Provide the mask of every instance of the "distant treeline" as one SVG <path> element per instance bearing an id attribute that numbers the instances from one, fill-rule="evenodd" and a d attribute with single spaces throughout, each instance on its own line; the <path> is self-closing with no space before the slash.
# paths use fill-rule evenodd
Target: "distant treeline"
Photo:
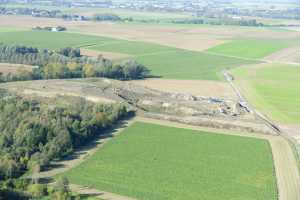
<path id="1" fill-rule="evenodd" d="M 193 19 L 185 19 L 175 20 L 171 21 L 174 23 L 181 24 L 201 24 L 220 25 L 227 25 L 246 26 L 255 26 L 253 27 L 266 26 L 262 23 L 258 23 L 255 19 L 245 20 L 247 19 L 228 19 L 230 18 L 222 19 L 206 19 L 197 18 Z"/>
<path id="2" fill-rule="evenodd" d="M 107 14 L 103 13 L 105 14 L 97 14 L 93 15 L 92 20 L 97 21 L 122 21 L 123 19 L 117 15 L 113 14 Z"/>
<path id="3" fill-rule="evenodd" d="M 0 7 L 0 15 L 29 15 L 35 17 L 56 18 L 60 18 L 65 20 L 84 21 L 127 21 L 131 19 L 127 18 L 124 18 L 124 19 L 119 16 L 115 14 L 106 13 L 96 14 L 90 17 L 91 16 L 86 16 L 75 14 L 65 13 L 60 10 L 49 10 L 33 8 L 14 8 Z"/>
<path id="4" fill-rule="evenodd" d="M 0 90 L 0 155 L 1 159 L 0 166 L 0 181 L 21 176 L 28 170 L 37 167 L 42 169 L 48 165 L 51 160 L 63 158 L 73 152 L 74 148 L 78 147 L 84 144 L 98 136 L 105 133 L 104 131 L 122 118 L 129 114 L 125 106 L 120 104 L 95 104 L 78 97 L 71 97 L 45 101 L 38 101 L 28 99 L 11 94 L 3 90 Z M 57 103 L 62 100 L 65 103 Z"/>
<path id="5" fill-rule="evenodd" d="M 80 49 L 68 48 L 64 48 L 58 51 L 40 50 L 36 48 L 17 45 L 8 45 L 0 44 L 0 62 L 6 63 L 23 64 L 27 65 L 38 66 L 31 72 L 27 70 L 19 70 L 18 74 L 0 74 L 0 82 L 6 82 L 10 81 L 48 79 L 80 78 L 89 77 L 104 77 L 122 80 L 142 79 L 148 76 L 150 72 L 146 67 L 132 60 L 121 62 L 123 63 L 115 64 L 110 60 L 100 56 L 96 59 L 81 55 Z"/>

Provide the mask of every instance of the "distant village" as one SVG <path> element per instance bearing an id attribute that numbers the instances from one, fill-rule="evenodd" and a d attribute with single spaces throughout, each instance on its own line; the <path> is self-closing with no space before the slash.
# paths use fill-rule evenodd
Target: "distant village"
<path id="1" fill-rule="evenodd" d="M 77 7 L 90 7 L 99 8 L 122 9 L 140 11 L 153 11 L 176 12 L 187 12 L 192 14 L 193 16 L 198 17 L 219 18 L 225 15 L 226 17 L 230 16 L 237 19 L 244 16 L 271 18 L 281 18 L 300 20 L 300 5 L 295 3 L 295 7 L 291 8 L 282 8 L 277 5 L 271 5 L 270 7 L 262 8 L 258 7 L 254 8 L 243 7 L 243 8 L 234 6 L 232 2 L 234 0 L 180 0 L 176 1 L 162 0 L 126 0 L 122 1 L 102 0 L 56 0 L 52 1 L 42 0 L 0 0 L 0 6 L 9 3 L 18 4 L 52 6 Z M 58 10 L 54 10 L 50 11 L 41 9 L 15 8 L 6 8 L 0 8 L 0 14 L 9 14 L 13 15 L 22 14 L 30 14 L 35 17 L 49 17 L 62 18 L 68 20 L 91 20 L 86 17 L 78 15 L 66 14 Z"/>

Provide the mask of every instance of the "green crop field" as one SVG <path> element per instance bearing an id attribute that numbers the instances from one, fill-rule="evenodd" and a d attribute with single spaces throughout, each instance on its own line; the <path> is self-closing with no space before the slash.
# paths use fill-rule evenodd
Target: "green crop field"
<path id="1" fill-rule="evenodd" d="M 246 137 L 218 134 L 163 126 L 138 122 L 127 129 L 120 135 L 112 139 L 101 149 L 78 166 L 63 174 L 68 177 L 71 183 L 77 184 L 132 197 L 142 200 L 194 200 L 198 199 L 213 200 L 235 199 L 244 200 L 277 200 L 276 181 L 274 175 L 272 156 L 269 144 L 266 140 Z"/>
<path id="2" fill-rule="evenodd" d="M 102 51 L 117 52 L 133 55 L 135 59 L 142 63 L 151 69 L 153 75 L 162 76 L 162 78 L 181 79 L 194 79 L 217 80 L 221 80 L 221 71 L 226 68 L 230 68 L 245 64 L 253 63 L 252 61 L 234 58 L 230 58 L 225 56 L 211 55 L 201 52 L 196 52 L 168 47 L 150 43 L 126 41 L 117 42 L 105 45 L 99 45 L 90 47 L 90 49 Z"/>
<path id="3" fill-rule="evenodd" d="M 172 52 L 162 52 L 154 55 L 138 56 L 137 60 L 142 63 L 149 67 L 154 75 L 160 75 L 164 78 L 177 79 L 193 79 L 197 80 L 201 79 L 208 80 L 223 80 L 222 73 L 220 72 L 226 68 L 232 68 L 240 65 L 252 63 L 246 60 L 213 55 L 206 54 L 202 52 L 198 52 L 179 50 Z"/>
<path id="4" fill-rule="evenodd" d="M 0 33 L 3 32 L 9 32 L 20 31 L 23 29 L 12 27 L 5 27 L 1 26 L 0 29 Z"/>
<path id="5" fill-rule="evenodd" d="M 175 51 L 177 49 L 170 47 L 164 46 L 157 44 L 142 42 L 131 41 L 123 40 L 116 40 L 116 42 L 109 43 L 102 45 L 97 45 L 89 47 L 89 49 L 101 51 L 114 52 L 127 54 L 135 56 L 139 56 L 151 54 L 158 54 L 161 52 L 171 51 Z"/>
<path id="6" fill-rule="evenodd" d="M 208 50 L 210 52 L 226 55 L 241 57 L 246 58 L 257 59 L 262 58 L 275 52 L 288 47 L 295 44 L 295 42 L 296 41 L 285 40 L 271 40 L 265 39 L 267 40 L 257 39 L 245 39 L 241 40 L 236 40 L 219 45 Z"/>
<path id="7" fill-rule="evenodd" d="M 42 48 L 46 48 L 56 50 L 65 47 L 81 47 L 95 50 L 129 54 L 134 58 L 146 66 L 151 70 L 153 75 L 160 76 L 163 78 L 180 79 L 193 79 L 216 80 L 222 80 L 221 71 L 226 68 L 231 68 L 245 64 L 253 63 L 253 61 L 208 54 L 204 52 L 196 52 L 183 50 L 151 43 L 139 42 L 123 40 L 105 37 L 86 35 L 64 32 L 31 31 L 20 31 L 18 32 L 0 32 L 0 42 L 10 44 L 20 44 Z"/>
<path id="8" fill-rule="evenodd" d="M 281 64 L 266 64 L 259 67 L 248 67 L 236 69 L 232 70 L 237 79 L 237 83 L 241 85 L 240 86 L 245 92 L 246 97 L 259 109 L 265 113 L 270 117 L 281 122 L 292 123 L 300 123 L 300 86 L 299 82 L 300 78 L 300 65 L 298 66 Z"/>
<path id="9" fill-rule="evenodd" d="M 87 35 L 73 34 L 62 32 L 37 31 L 19 31 L 17 32 L 10 32 L 0 33 L 0 42 L 8 44 L 21 44 L 41 48 L 45 48 L 55 50 L 65 47 L 77 47 L 93 45 L 99 44 L 97 45 L 104 44 L 110 42 L 115 42 L 115 40 L 110 38 L 93 36 Z"/>

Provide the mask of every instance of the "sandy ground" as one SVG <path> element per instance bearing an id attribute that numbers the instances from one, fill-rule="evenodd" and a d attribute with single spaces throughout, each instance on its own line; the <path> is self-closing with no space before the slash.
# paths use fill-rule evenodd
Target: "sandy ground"
<path id="1" fill-rule="evenodd" d="M 165 92 L 186 93 L 191 94 L 197 96 L 213 97 L 225 99 L 232 99 L 236 100 L 236 96 L 234 92 L 230 86 L 227 82 L 212 81 L 200 80 L 182 80 L 160 79 L 147 79 L 145 80 L 140 80 L 130 81 L 135 84 L 144 86 L 152 89 L 159 90 Z"/>
<path id="2" fill-rule="evenodd" d="M 81 54 L 87 56 L 96 58 L 100 55 L 101 55 L 105 58 L 112 60 L 120 60 L 126 58 L 131 57 L 130 55 L 119 53 L 110 52 L 98 51 L 86 49 L 81 49 Z"/>
<path id="3" fill-rule="evenodd" d="M 274 38 L 285 38 L 283 39 L 300 37 L 300 32 L 287 32 L 283 33 L 279 31 L 275 31 L 265 28 L 250 28 L 226 26 L 178 26 L 144 25 L 140 25 L 112 23 L 88 22 L 81 21 L 77 22 L 73 21 L 64 21 L 60 19 L 40 18 L 35 18 L 27 16 L 0 16 L 0 26 L 6 26 L 11 27 L 15 26 L 21 28 L 28 28 L 30 29 L 35 26 L 55 26 L 59 25 L 67 27 L 69 30 L 89 34 L 112 37 L 131 40 L 151 42 L 164 45 L 185 49 L 201 51 L 222 43 L 227 40 L 238 37 Z"/>
<path id="4" fill-rule="evenodd" d="M 108 98 L 102 94 L 102 90 L 88 83 L 84 84 L 71 80 L 57 80 L 54 79 L 50 80 L 40 80 L 20 82 L 12 82 L 1 84 L 1 88 L 7 89 L 17 93 L 21 95 L 41 97 L 52 98 L 59 96 L 67 96 L 80 97 L 84 98 L 89 101 L 97 103 L 101 102 L 102 103 L 115 103 L 115 100 Z"/>
<path id="5" fill-rule="evenodd" d="M 21 68 L 22 69 L 26 69 L 24 70 L 31 72 L 34 67 L 32 66 L 20 64 L 14 64 L 4 63 L 0 63 L 0 73 L 3 73 L 5 75 L 10 73 L 12 74 L 16 74 L 17 70 Z"/>
<path id="6" fill-rule="evenodd" d="M 300 48 L 299 46 L 297 47 L 293 47 L 284 49 L 278 52 L 276 52 L 264 58 L 266 60 L 274 62 L 277 62 L 291 64 L 299 64 L 300 66 Z"/>

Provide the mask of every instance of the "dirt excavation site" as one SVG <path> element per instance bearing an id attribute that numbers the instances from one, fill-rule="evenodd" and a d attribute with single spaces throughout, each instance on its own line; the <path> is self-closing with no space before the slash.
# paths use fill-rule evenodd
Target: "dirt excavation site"
<path id="1" fill-rule="evenodd" d="M 71 96 L 80 97 L 92 102 L 107 103 L 121 102 L 137 114 L 136 116 L 129 124 L 133 121 L 139 121 L 189 129 L 211 130 L 221 134 L 236 134 L 248 137 L 253 137 L 267 139 L 272 149 L 273 156 L 278 188 L 278 194 L 279 200 L 300 200 L 300 178 L 296 160 L 294 155 L 292 141 L 284 135 L 282 136 L 263 120 L 252 112 L 238 101 L 234 92 L 230 92 L 227 86 L 222 85 L 218 88 L 225 88 L 227 92 L 222 95 L 214 95 L 208 92 L 201 93 L 191 90 L 190 93 L 180 93 L 180 90 L 173 90 L 169 87 L 173 80 L 169 80 L 165 88 L 161 91 L 157 85 L 157 80 L 154 80 L 153 88 L 149 82 L 141 81 L 125 82 L 102 78 L 93 78 L 91 79 L 53 80 L 34 81 L 18 82 L 1 84 L 0 88 L 5 89 L 13 93 L 30 98 L 40 99 L 39 100 Z M 56 174 L 74 167 L 81 163 L 86 157 L 91 155 L 103 145 L 100 145 L 95 148 L 90 150 L 81 152 L 82 154 L 75 160 L 62 163 L 63 169 L 55 169 L 42 175 L 42 177 L 52 176 Z M 93 192 L 99 192 L 101 199 L 116 199 L 113 194 L 109 194 L 93 190 Z M 75 190 L 80 193 L 85 193 L 90 191 L 89 187 L 84 189 L 79 187 Z"/>
<path id="2" fill-rule="evenodd" d="M 267 126 L 253 115 L 234 98 L 227 99 L 218 97 L 194 95 L 186 93 L 159 91 L 139 84 L 139 85 L 129 82 L 122 82 L 114 80 L 104 79 L 95 79 L 81 80 L 54 80 L 27 82 L 22 82 L 1 84 L 1 88 L 5 88 L 16 93 L 23 95 L 42 97 L 54 97 L 58 95 L 74 96 L 78 96 L 94 102 L 122 102 L 126 104 L 140 116 L 156 119 L 161 119 L 193 125 L 231 130 L 251 132 L 260 132 L 268 134 L 275 134 L 274 131 Z"/>

